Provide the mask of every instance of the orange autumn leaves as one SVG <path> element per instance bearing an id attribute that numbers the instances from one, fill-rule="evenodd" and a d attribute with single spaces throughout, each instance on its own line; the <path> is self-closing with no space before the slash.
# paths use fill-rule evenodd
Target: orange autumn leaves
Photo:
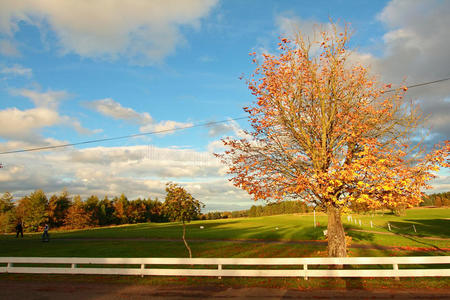
<path id="1" fill-rule="evenodd" d="M 415 105 L 404 100 L 405 86 L 390 92 L 391 86 L 379 83 L 364 66 L 349 63 L 348 36 L 347 27 L 340 31 L 335 25 L 331 31 L 322 31 L 320 40 L 311 43 L 299 34 L 294 40 L 282 39 L 279 44 L 280 55 L 263 55 L 263 61 L 259 64 L 253 52 L 257 67 L 247 82 L 250 90 L 257 99 L 252 106 L 244 108 L 249 114 L 253 130 L 247 133 L 247 138 L 238 139 L 225 139 L 224 144 L 229 148 L 223 155 L 219 155 L 228 166 L 234 185 L 243 188 L 256 199 L 300 198 L 325 208 L 330 205 L 337 207 L 348 207 L 352 202 L 365 203 L 372 208 L 416 205 L 421 200 L 422 190 L 440 167 L 448 166 L 449 142 L 444 142 L 427 155 L 412 144 L 410 138 L 421 124 L 422 117 Z"/>

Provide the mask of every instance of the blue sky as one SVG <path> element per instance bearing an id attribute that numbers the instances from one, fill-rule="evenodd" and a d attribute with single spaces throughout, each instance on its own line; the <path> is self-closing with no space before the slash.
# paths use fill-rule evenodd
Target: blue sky
<path id="1" fill-rule="evenodd" d="M 224 120 L 244 116 L 242 109 L 254 100 L 240 76 L 250 74 L 254 68 L 247 53 L 254 51 L 258 53 L 275 52 L 278 36 L 287 36 L 297 29 L 309 35 L 315 24 L 325 26 L 330 19 L 350 23 L 353 30 L 352 45 L 357 60 L 368 65 L 385 81 L 400 84 L 404 78 L 408 84 L 449 77 L 450 38 L 448 34 L 450 5 L 448 1 L 230 1 L 203 0 L 165 1 L 80 1 L 70 0 L 14 1 L 0 2 L 0 151 L 6 151 L 125 135 L 187 126 L 203 122 Z M 234 210 L 247 208 L 253 204 L 245 193 L 231 186 L 224 173 L 226 169 L 209 154 L 220 149 L 220 138 L 229 135 L 239 136 L 247 125 L 245 119 L 213 126 L 189 129 L 166 134 L 73 147 L 61 150 L 2 155 L 0 161 L 5 165 L 0 174 L 0 192 L 9 191 L 19 197 L 39 187 L 48 193 L 56 193 L 65 188 L 72 194 L 116 195 L 123 192 L 131 198 L 163 196 L 164 183 L 170 180 L 182 183 L 198 198 L 207 204 L 206 210 Z M 450 88 L 448 82 L 440 85 L 411 91 L 410 97 L 422 102 L 424 112 L 433 116 L 429 122 L 428 143 L 448 139 L 450 124 L 448 120 Z M 450 189 L 448 172 L 441 172 L 433 184 L 434 192 Z"/>

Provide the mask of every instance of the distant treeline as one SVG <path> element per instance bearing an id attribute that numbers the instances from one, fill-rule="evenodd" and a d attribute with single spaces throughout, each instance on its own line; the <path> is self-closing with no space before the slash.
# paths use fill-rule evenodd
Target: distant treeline
<path id="1" fill-rule="evenodd" d="M 434 206 L 439 207 L 446 206 L 450 206 L 450 191 L 448 192 L 430 194 L 423 197 L 423 202 L 419 205 L 422 206 Z"/>
<path id="2" fill-rule="evenodd" d="M 286 214 L 300 213 L 304 213 L 313 211 L 313 208 L 308 206 L 304 203 L 300 201 L 281 201 L 283 202 L 271 203 L 264 205 L 254 205 L 248 210 L 233 211 L 217 212 L 210 212 L 201 216 L 206 220 L 216 219 L 228 218 L 251 217 L 255 217 L 275 215 Z"/>
<path id="3" fill-rule="evenodd" d="M 48 198 L 42 190 L 37 190 L 15 202 L 11 194 L 6 191 L 0 199 L 0 232 L 12 232 L 17 223 L 22 223 L 26 231 L 40 231 L 45 224 L 49 224 L 50 228 L 80 229 L 90 227 L 151 222 L 168 222 L 169 220 L 163 209 L 163 203 L 156 198 L 130 200 L 123 194 L 119 197 L 108 198 L 107 196 L 100 200 L 97 196 L 93 195 L 84 200 L 78 195 L 72 197 L 65 191 L 58 195 L 53 195 Z M 313 208 L 300 201 L 283 201 L 276 203 L 270 203 L 266 205 L 254 205 L 248 210 L 213 212 L 199 215 L 197 219 L 209 220 L 229 218 L 255 217 L 285 214 L 312 212 Z M 450 192 L 445 192 L 425 196 L 421 206 L 450 206 Z M 359 207 L 352 207 L 353 210 L 358 211 Z M 366 210 L 361 207 L 361 211 Z"/>
<path id="4" fill-rule="evenodd" d="M 49 224 L 50 228 L 57 228 L 78 229 L 90 227 L 151 222 L 164 222 L 168 220 L 162 209 L 162 203 L 156 198 L 129 200 L 123 194 L 119 197 L 108 198 L 107 196 L 100 200 L 97 196 L 93 195 L 84 200 L 78 195 L 71 197 L 65 191 L 58 195 L 52 195 L 49 199 L 41 189 L 36 191 L 22 198 L 14 203 L 11 193 L 4 193 L 0 200 L 0 224 L 2 232 L 12 232 L 17 223 L 22 223 L 25 231 L 39 231 L 45 224 Z"/>

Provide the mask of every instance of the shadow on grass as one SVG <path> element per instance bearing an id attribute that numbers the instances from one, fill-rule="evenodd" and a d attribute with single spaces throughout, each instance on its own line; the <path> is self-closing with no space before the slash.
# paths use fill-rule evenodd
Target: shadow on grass
<path id="1" fill-rule="evenodd" d="M 423 236 L 427 236 L 445 238 L 450 238 L 450 220 L 442 219 L 407 219 L 403 221 L 390 221 L 390 224 L 394 226 L 393 231 L 400 233 L 413 235 L 422 237 Z M 416 225 L 415 226 L 417 233 L 413 229 L 412 225 Z"/>

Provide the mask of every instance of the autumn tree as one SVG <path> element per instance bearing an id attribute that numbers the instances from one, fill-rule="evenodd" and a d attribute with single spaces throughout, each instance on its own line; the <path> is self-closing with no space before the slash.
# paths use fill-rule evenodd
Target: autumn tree
<path id="1" fill-rule="evenodd" d="M 126 196 L 122 193 L 120 197 L 119 198 L 115 197 L 113 200 L 114 206 L 114 215 L 118 224 L 127 224 L 128 222 L 127 210 L 129 203 L 129 202 Z"/>
<path id="2" fill-rule="evenodd" d="M 448 165 L 446 158 L 450 149 L 448 141 L 427 155 L 411 142 L 411 138 L 423 118 L 414 102 L 405 101 L 406 86 L 391 91 L 391 85 L 380 84 L 363 65 L 350 63 L 348 46 L 349 36 L 347 27 L 341 30 L 335 25 L 329 30 L 320 32 L 316 41 L 311 41 L 299 34 L 292 40 L 282 38 L 279 44 L 279 55 L 264 54 L 260 62 L 253 52 L 256 69 L 248 80 L 248 86 L 256 100 L 251 106 L 243 108 L 249 115 L 252 127 L 242 139 L 227 138 L 223 141 L 228 150 L 220 156 L 228 166 L 234 185 L 247 191 L 255 199 L 275 200 L 290 199 L 300 199 L 325 211 L 328 216 L 328 256 L 346 257 L 345 233 L 341 221 L 341 213 L 353 203 L 366 203 L 368 208 L 407 206 L 417 205 L 421 200 L 422 190 L 441 165 Z"/>
<path id="3" fill-rule="evenodd" d="M 76 195 L 73 199 L 70 207 L 68 210 L 64 223 L 65 226 L 69 228 L 78 229 L 89 227 L 91 223 L 91 216 L 86 212 L 85 205 L 79 195 Z"/>
<path id="4" fill-rule="evenodd" d="M 186 223 L 188 223 L 199 216 L 201 211 L 201 208 L 204 207 L 203 203 L 196 199 L 188 192 L 182 187 L 174 183 L 166 183 L 166 195 L 164 205 L 164 211 L 172 221 L 177 221 L 182 222 L 183 227 L 183 231 L 182 238 L 185 245 L 189 253 L 189 257 L 192 258 L 192 253 L 190 248 L 185 238 L 186 230 Z"/>
<path id="5" fill-rule="evenodd" d="M 69 208 L 71 203 L 68 193 L 65 189 L 60 195 L 52 195 L 49 200 L 47 209 L 49 224 L 51 228 L 55 227 L 59 227 L 63 225 Z"/>
<path id="6" fill-rule="evenodd" d="M 0 199 L 0 230 L 5 233 L 12 231 L 14 227 L 14 210 L 13 197 L 9 192 L 5 192 Z"/>
<path id="7" fill-rule="evenodd" d="M 29 195 L 22 198 L 19 202 L 16 212 L 18 219 L 22 220 L 25 228 L 31 231 L 36 231 L 48 221 L 48 211 L 47 213 L 48 200 L 45 194 L 42 190 L 38 189 Z"/>

